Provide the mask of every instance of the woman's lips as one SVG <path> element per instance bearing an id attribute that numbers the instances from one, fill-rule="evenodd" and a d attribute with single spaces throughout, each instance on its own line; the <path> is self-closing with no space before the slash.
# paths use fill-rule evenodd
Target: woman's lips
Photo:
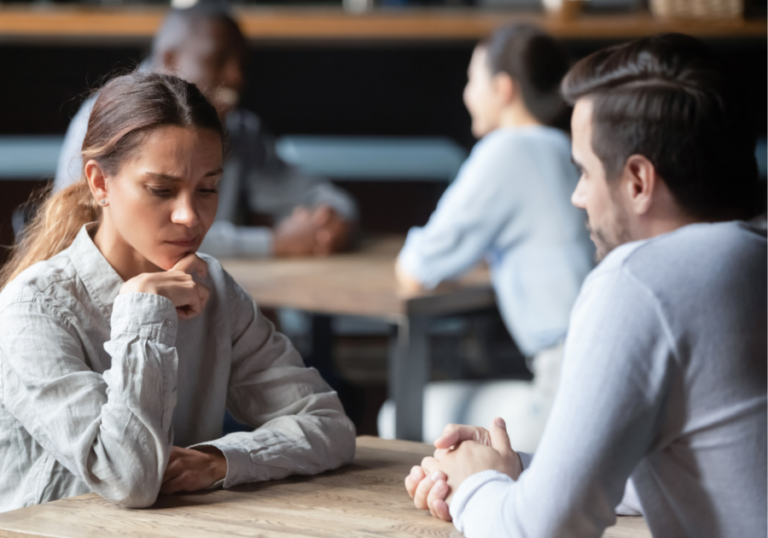
<path id="1" fill-rule="evenodd" d="M 196 247 L 198 242 L 196 238 L 194 239 L 186 240 L 166 241 L 167 243 L 183 248 L 192 248 Z"/>

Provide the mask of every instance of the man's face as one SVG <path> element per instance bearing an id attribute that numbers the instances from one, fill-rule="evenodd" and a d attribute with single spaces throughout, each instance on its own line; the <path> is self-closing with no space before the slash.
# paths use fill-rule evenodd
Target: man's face
<path id="1" fill-rule="evenodd" d="M 196 85 L 214 105 L 222 117 L 233 110 L 237 105 L 243 84 L 243 64 L 245 52 L 225 25 L 213 19 L 205 19 L 197 22 L 194 30 L 175 54 L 176 64 L 172 70 L 176 75 Z"/>
<path id="2" fill-rule="evenodd" d="M 577 101 L 572 117 L 572 154 L 574 162 L 581 172 L 581 176 L 571 199 L 574 206 L 587 210 L 591 240 L 596 244 L 596 261 L 600 262 L 613 249 L 630 240 L 629 225 L 629 215 L 625 207 L 621 193 L 621 178 L 612 179 L 609 183 L 602 163 L 593 150 L 592 143 L 592 120 L 593 102 L 588 98 L 583 98 Z"/>

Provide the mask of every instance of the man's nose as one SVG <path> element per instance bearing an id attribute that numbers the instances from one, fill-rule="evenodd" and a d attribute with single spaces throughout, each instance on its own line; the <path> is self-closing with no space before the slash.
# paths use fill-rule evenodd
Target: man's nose
<path id="1" fill-rule="evenodd" d="M 571 197 L 571 201 L 573 205 L 581 209 L 586 209 L 586 189 L 583 180 L 579 180 L 579 181 Z"/>

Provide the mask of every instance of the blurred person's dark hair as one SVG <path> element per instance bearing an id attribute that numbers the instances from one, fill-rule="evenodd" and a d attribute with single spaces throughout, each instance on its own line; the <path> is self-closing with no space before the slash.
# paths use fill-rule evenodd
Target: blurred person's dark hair
<path id="1" fill-rule="evenodd" d="M 758 172 L 755 156 L 756 130 L 744 92 L 740 90 L 735 75 L 719 56 L 702 42 L 692 37 L 679 34 L 667 34 L 640 39 L 598 51 L 575 64 L 561 84 L 563 96 L 571 104 L 584 97 L 593 100 L 592 148 L 603 164 L 609 182 L 620 176 L 629 156 L 640 153 L 651 161 L 681 207 L 692 215 L 702 219 L 745 218 L 760 210 L 754 199 L 758 186 Z"/>
<path id="2" fill-rule="evenodd" d="M 493 75 L 504 73 L 510 76 L 520 89 L 526 107 L 537 120 L 546 125 L 556 126 L 569 131 L 570 108 L 559 93 L 560 83 L 570 67 L 569 56 L 561 44 L 537 27 L 524 24 L 513 24 L 497 30 L 478 45 L 485 48 L 488 65 Z"/>
<path id="3" fill-rule="evenodd" d="M 167 50 L 171 50 L 184 45 L 185 40 L 194 36 L 197 25 L 209 21 L 214 21 L 221 24 L 234 41 L 235 45 L 244 57 L 247 50 L 247 41 L 232 14 L 229 2 L 225 0 L 201 0 L 187 8 L 173 8 L 169 10 L 160 27 L 156 33 L 152 45 L 152 56 Z"/>

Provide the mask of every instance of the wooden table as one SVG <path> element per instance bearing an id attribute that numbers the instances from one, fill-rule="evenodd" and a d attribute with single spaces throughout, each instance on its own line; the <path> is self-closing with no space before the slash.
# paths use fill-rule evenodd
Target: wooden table
<path id="1" fill-rule="evenodd" d="M 0 538 L 24 538 L 45 536 L 55 538 L 103 538 L 112 537 L 197 538 L 227 536 L 282 538 L 390 537 L 395 538 L 429 536 L 435 538 L 461 536 L 452 525 L 433 518 L 426 512 L 416 510 L 403 487 L 403 480 L 412 466 L 433 450 L 427 445 L 403 441 L 386 441 L 371 437 L 360 437 L 354 463 L 338 470 L 313 477 L 294 477 L 279 481 L 242 486 L 230 490 L 161 497 L 152 508 L 139 510 L 125 509 L 91 494 L 0 514 Z M 651 538 L 643 518 L 619 517 L 617 524 L 603 535 L 608 538 Z"/>
<path id="2" fill-rule="evenodd" d="M 261 307 L 292 308 L 320 314 L 365 316 L 389 322 L 398 328 L 390 348 L 389 365 L 389 393 L 396 403 L 396 435 L 397 439 L 422 440 L 423 391 L 430 372 L 428 330 L 430 321 L 436 317 L 458 314 L 491 307 L 496 304 L 487 269 L 478 268 L 456 282 L 439 286 L 435 291 L 407 294 L 399 290 L 394 273 L 394 261 L 403 243 L 403 237 L 390 237 L 366 243 L 355 253 L 313 259 L 225 260 L 222 265 L 251 295 Z"/>
<path id="3" fill-rule="evenodd" d="M 513 22 L 526 22 L 538 25 L 556 37 L 564 39 L 627 39 L 665 32 L 681 32 L 704 38 L 733 38 L 766 39 L 766 19 L 666 20 L 655 18 L 646 12 L 611 15 L 585 15 L 567 20 L 511 10 L 487 10 L 476 8 L 423 8 L 377 9 L 361 14 L 352 14 L 335 7 L 250 7 L 235 9 L 246 37 L 255 42 L 293 41 L 309 43 L 319 41 L 392 41 L 477 40 L 485 37 L 501 25 Z M 167 9 L 156 7 L 98 7 L 45 5 L 41 6 L 0 6 L 0 41 L 54 41 L 59 43 L 88 41 L 111 42 L 149 42 Z"/>

